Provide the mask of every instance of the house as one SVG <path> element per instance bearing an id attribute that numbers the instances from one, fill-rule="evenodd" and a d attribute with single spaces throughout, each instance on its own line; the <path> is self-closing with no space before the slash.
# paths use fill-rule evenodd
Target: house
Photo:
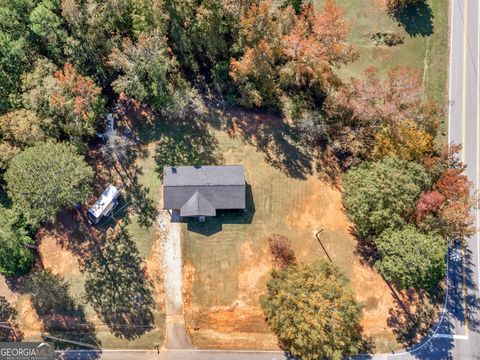
<path id="1" fill-rule="evenodd" d="M 104 191 L 92 207 L 88 210 L 87 215 L 90 222 L 94 224 L 98 223 L 102 217 L 110 216 L 113 210 L 118 204 L 118 200 L 120 195 L 120 191 L 114 186 L 110 184 Z"/>
<path id="2" fill-rule="evenodd" d="M 172 210 L 178 212 L 181 217 L 198 217 L 200 221 L 204 221 L 206 217 L 216 216 L 217 210 L 232 209 L 246 209 L 246 184 L 243 166 L 166 166 L 164 169 L 164 181 L 163 185 L 164 203 L 164 209 Z"/>

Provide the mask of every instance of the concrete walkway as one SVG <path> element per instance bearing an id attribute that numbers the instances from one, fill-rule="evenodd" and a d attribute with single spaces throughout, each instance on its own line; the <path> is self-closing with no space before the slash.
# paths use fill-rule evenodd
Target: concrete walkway
<path id="1" fill-rule="evenodd" d="M 170 216 L 167 211 L 162 211 L 157 218 L 157 226 L 162 238 L 162 249 L 161 253 L 163 257 L 162 261 L 163 265 L 166 309 L 166 334 L 164 343 L 164 347 L 168 349 L 188 349 L 192 348 L 190 341 L 185 328 L 182 287 L 182 263 L 181 248 L 180 223 L 171 222 Z"/>

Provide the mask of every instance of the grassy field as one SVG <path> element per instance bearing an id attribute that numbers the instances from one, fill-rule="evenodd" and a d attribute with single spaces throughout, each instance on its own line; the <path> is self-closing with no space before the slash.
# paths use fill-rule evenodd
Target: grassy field
<path id="1" fill-rule="evenodd" d="M 426 6 L 416 11 L 407 11 L 404 15 L 397 18 L 387 16 L 383 0 L 335 0 L 345 11 L 345 15 L 351 25 L 351 40 L 356 45 L 361 57 L 355 62 L 344 67 L 341 71 L 341 75 L 345 78 L 360 76 L 365 69 L 372 66 L 378 68 L 381 74 L 386 74 L 393 66 L 408 66 L 421 72 L 424 77 L 427 94 L 443 104 L 445 102 L 447 79 L 448 53 L 448 24 L 449 4 L 448 0 L 429 0 Z M 395 33 L 404 39 L 404 43 L 395 46 L 377 45 L 371 40 L 371 36 L 378 32 L 384 32 Z M 314 0 L 314 4 L 319 9 L 322 5 L 324 0 Z"/>
<path id="2" fill-rule="evenodd" d="M 111 326 L 107 326 L 104 320 L 85 299 L 85 278 L 86 274 L 81 265 L 86 257 L 95 256 L 89 246 L 88 230 L 80 225 L 81 221 L 76 217 L 75 212 L 67 212 L 60 217 L 55 226 L 41 232 L 39 251 L 41 255 L 43 268 L 52 272 L 53 276 L 40 285 L 53 288 L 46 293 L 38 295 L 23 289 L 22 285 L 8 285 L 4 278 L 0 283 L 0 295 L 6 296 L 15 306 L 19 314 L 18 319 L 20 328 L 25 334 L 25 340 L 52 340 L 48 335 L 57 338 L 53 340 L 59 348 L 82 348 L 81 345 L 71 343 L 57 339 L 72 340 L 92 346 L 99 346 L 103 349 L 121 348 L 152 349 L 155 343 L 162 344 L 164 336 L 164 302 L 162 268 L 159 262 L 159 240 L 152 226 L 146 229 L 139 226 L 136 215 L 129 215 L 130 221 L 126 227 L 132 241 L 126 243 L 128 253 L 134 255 L 139 268 L 133 276 L 124 272 L 123 268 L 133 266 L 132 263 L 126 264 L 114 254 L 110 254 L 109 267 L 117 273 L 118 286 L 129 286 L 129 281 L 140 282 L 146 281 L 152 283 L 149 291 L 154 301 L 150 326 L 146 331 L 141 330 L 145 324 L 140 324 L 141 320 L 127 319 L 120 330 L 116 330 Z M 155 171 L 154 146 L 146 147 L 146 155 L 135 163 L 143 171 L 139 178 L 139 185 L 151 189 L 148 197 L 157 202 L 159 198 L 161 183 Z M 56 328 L 51 316 L 64 319 L 88 328 L 79 332 L 75 330 L 66 331 L 61 328 Z M 45 301 L 44 296 L 53 296 L 59 298 L 52 313 L 47 315 L 39 314 L 38 305 Z M 111 220 L 100 224 L 102 231 L 114 226 L 115 222 Z M 54 289 L 57 284 L 66 284 L 66 289 L 60 294 Z M 125 211 L 119 210 L 113 215 L 120 220 L 124 220 Z M 113 172 L 109 180 L 114 183 L 120 179 Z M 97 271 L 103 272 L 101 264 Z M 29 277 L 25 277 L 25 282 L 29 282 Z M 109 285 L 104 283 L 101 288 L 105 287 Z M 146 270 L 144 275 L 140 269 Z"/>

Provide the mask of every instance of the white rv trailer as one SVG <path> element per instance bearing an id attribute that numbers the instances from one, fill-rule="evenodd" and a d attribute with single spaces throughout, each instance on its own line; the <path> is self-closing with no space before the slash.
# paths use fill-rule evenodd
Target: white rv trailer
<path id="1" fill-rule="evenodd" d="M 103 216 L 110 216 L 113 210 L 118 204 L 118 200 L 120 195 L 120 191 L 114 186 L 110 184 L 104 191 L 100 197 L 95 203 L 88 211 L 88 218 L 93 224 L 97 224 Z"/>

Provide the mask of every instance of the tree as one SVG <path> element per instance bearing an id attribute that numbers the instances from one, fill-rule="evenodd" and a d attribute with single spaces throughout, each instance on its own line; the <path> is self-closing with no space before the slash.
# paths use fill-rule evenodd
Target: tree
<path id="1" fill-rule="evenodd" d="M 29 13 L 29 30 L 31 31 L 33 40 L 38 46 L 40 52 L 56 62 L 62 62 L 64 59 L 64 55 L 63 51 L 65 42 L 68 34 L 64 28 L 64 20 L 61 15 L 61 10 L 60 1 L 56 0 L 43 0 L 37 3 L 39 4 Z"/>
<path id="2" fill-rule="evenodd" d="M 90 194 L 91 190 L 90 184 L 92 180 L 93 173 L 91 168 L 86 164 L 82 156 L 78 155 L 76 149 L 72 144 L 47 142 L 26 149 L 21 153 L 13 158 L 5 175 L 8 192 L 12 199 L 16 208 L 25 216 L 27 222 L 34 227 L 44 221 L 51 220 L 59 210 L 65 207 L 71 207 L 76 204 L 85 201 Z"/>
<path id="3" fill-rule="evenodd" d="M 282 8 L 287 8 L 285 7 L 291 6 L 295 11 L 295 12 L 297 15 L 301 13 L 303 6 L 303 0 L 284 0 L 283 5 L 282 3 Z"/>
<path id="4" fill-rule="evenodd" d="M 101 90 L 90 77 L 85 77 L 77 73 L 75 69 L 72 65 L 67 63 L 63 70 L 57 70 L 54 75 L 55 83 L 55 87 L 53 91 L 50 95 L 50 103 L 52 114 L 55 118 L 58 118 L 62 128 L 66 133 L 72 136 L 90 136 L 94 135 L 94 124 L 104 112 L 105 101 L 101 95 Z"/>
<path id="5" fill-rule="evenodd" d="M 31 268 L 34 262 L 34 257 L 32 251 L 28 246 L 33 244 L 33 241 L 30 237 L 22 221 L 18 211 L 17 211 L 0 206 L 0 273 L 5 276 L 14 276 L 26 274 Z"/>
<path id="6" fill-rule="evenodd" d="M 366 125 L 379 123 L 379 125 L 384 125 L 406 119 L 416 119 L 416 113 L 420 107 L 423 91 L 419 74 L 406 67 L 396 67 L 389 72 L 387 79 L 381 80 L 378 73 L 378 69 L 374 68 L 370 68 L 365 71 L 365 77 L 362 79 L 353 79 L 331 98 L 330 106 L 334 114 L 338 112 L 343 115 L 348 115 L 349 121 L 353 121 L 360 122 Z"/>
<path id="7" fill-rule="evenodd" d="M 223 0 L 201 0 L 197 1 L 187 0 L 180 1 L 176 0 L 165 0 L 162 11 L 168 16 L 167 31 L 170 45 L 182 68 L 193 74 L 200 70 L 209 71 L 215 64 L 229 60 L 232 46 L 238 38 L 238 15 L 229 9 Z"/>
<path id="8" fill-rule="evenodd" d="M 101 151 L 105 161 L 107 164 L 111 165 L 117 162 L 121 163 L 122 165 L 126 165 L 130 157 L 130 153 L 133 142 L 127 137 L 116 130 L 112 130 L 107 139 L 105 145 L 102 146 Z"/>
<path id="9" fill-rule="evenodd" d="M 436 288 L 445 275 L 447 246 L 441 235 L 435 234 L 426 234 L 419 232 L 414 226 L 410 225 L 400 230 L 388 229 L 375 239 L 375 243 L 381 257 L 376 263 L 376 267 L 385 279 L 394 283 L 401 289 L 413 289 L 418 290 L 422 289 L 430 291 Z"/>
<path id="10" fill-rule="evenodd" d="M 20 83 L 20 77 L 23 72 L 27 71 L 33 53 L 28 40 L 29 33 L 28 26 L 28 16 L 35 5 L 35 1 L 31 0 L 20 0 L 16 1 L 2 1 L 0 4 L 0 115 L 12 107 L 11 98 L 11 94 L 15 95 L 18 91 Z"/>
<path id="11" fill-rule="evenodd" d="M 473 226 L 474 220 L 471 210 L 475 203 L 475 198 L 472 193 L 473 184 L 469 181 L 467 176 L 462 173 L 462 170 L 454 169 L 448 169 L 440 179 L 435 183 L 433 188 L 446 198 L 438 212 L 444 235 L 450 239 L 459 238 L 472 234 L 476 231 Z"/>
<path id="12" fill-rule="evenodd" d="M 267 292 L 261 299 L 261 304 L 269 326 L 278 338 L 281 348 L 291 353 L 294 357 L 309 360 L 314 360 L 326 358 L 340 360 L 345 355 L 356 353 L 361 345 L 360 322 L 362 315 L 362 306 L 356 302 L 353 294 L 347 286 L 347 279 L 337 268 L 326 262 L 320 261 L 310 264 L 292 266 L 280 271 L 273 271 L 271 279 L 267 282 Z"/>
<path id="13" fill-rule="evenodd" d="M 423 192 L 420 196 L 417 202 L 416 207 L 416 214 L 419 219 L 423 219 L 428 214 L 436 213 L 440 208 L 444 202 L 446 198 L 441 194 L 437 191 L 429 191 L 427 192 Z"/>
<path id="14" fill-rule="evenodd" d="M 427 155 L 432 154 L 434 147 L 434 141 L 433 137 L 414 121 L 410 119 L 401 121 L 396 127 L 391 127 L 387 126 L 379 130 L 375 135 L 375 143 L 372 154 L 374 158 L 394 157 L 409 161 L 420 161 Z"/>
<path id="15" fill-rule="evenodd" d="M 42 121 L 38 118 L 34 112 L 27 110 L 22 109 L 11 111 L 0 117 L 0 168 L 6 168 L 11 159 L 16 155 L 24 148 L 32 145 L 45 139 L 45 135 L 42 129 Z"/>
<path id="16" fill-rule="evenodd" d="M 175 58 L 169 51 L 166 37 L 157 30 L 150 33 L 141 33 L 135 45 L 129 38 L 125 39 L 122 45 L 122 49 L 115 48 L 109 57 L 109 65 L 123 73 L 111 84 L 117 93 L 122 92 L 139 100 L 149 100 L 156 108 L 160 109 L 168 104 L 172 90 L 171 82 L 178 72 L 177 62 Z"/>
<path id="17" fill-rule="evenodd" d="M 391 158 L 386 158 L 376 162 L 365 162 L 347 172 L 344 178 L 344 186 L 343 203 L 349 217 L 355 225 L 357 233 L 363 238 L 370 239 L 380 234 L 388 228 L 397 228 L 405 225 L 405 221 L 411 214 L 414 209 L 416 198 L 430 186 L 430 177 L 421 165 Z"/>
<path id="18" fill-rule="evenodd" d="M 338 86 L 340 82 L 333 69 L 354 60 L 357 55 L 347 40 L 349 33 L 349 26 L 343 19 L 343 12 L 333 0 L 328 0 L 320 13 L 316 14 L 312 5 L 305 5 L 297 16 L 291 6 L 272 12 L 270 1 L 263 1 L 258 4 L 253 4 L 241 21 L 241 46 L 245 48 L 243 57 L 231 60 L 231 75 L 240 92 L 240 103 L 245 106 L 260 106 L 269 105 L 278 106 L 281 98 L 291 98 L 284 104 L 284 110 L 293 107 L 293 113 L 299 112 L 295 107 L 308 107 L 324 98 L 327 90 L 332 86 Z"/>
<path id="19" fill-rule="evenodd" d="M 51 136 L 59 139 L 64 137 L 77 138 L 84 136 L 92 136 L 95 132 L 94 126 L 103 115 L 105 111 L 105 100 L 101 94 L 101 90 L 90 77 L 80 75 L 71 64 L 65 64 L 64 68 L 58 70 L 55 65 L 46 60 L 39 60 L 32 71 L 24 75 L 22 80 L 23 104 L 26 108 L 33 111 L 41 119 Z"/>

